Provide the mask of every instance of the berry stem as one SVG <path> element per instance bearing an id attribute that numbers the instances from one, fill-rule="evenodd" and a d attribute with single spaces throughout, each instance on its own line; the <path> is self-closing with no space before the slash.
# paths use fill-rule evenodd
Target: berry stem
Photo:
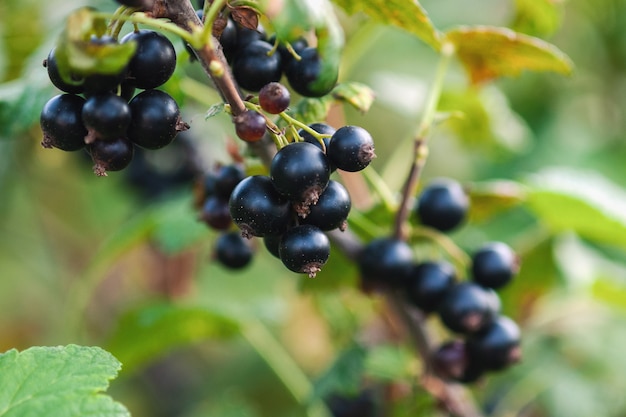
<path id="1" fill-rule="evenodd" d="M 365 169 L 361 171 L 364 177 L 367 181 L 373 188 L 376 194 L 382 201 L 386 208 L 389 212 L 393 212 L 397 209 L 397 205 L 396 198 L 384 180 L 371 165 Z"/>

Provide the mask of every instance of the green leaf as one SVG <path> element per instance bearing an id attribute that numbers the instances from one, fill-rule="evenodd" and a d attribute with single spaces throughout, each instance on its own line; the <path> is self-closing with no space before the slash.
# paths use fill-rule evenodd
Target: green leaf
<path id="1" fill-rule="evenodd" d="M 512 29 L 529 35 L 545 37 L 554 33 L 560 25 L 562 20 L 562 8 L 560 7 L 563 0 L 516 0 L 516 14 L 511 25 Z"/>
<path id="2" fill-rule="evenodd" d="M 107 344 L 108 349 L 116 355 L 125 365 L 125 371 L 132 371 L 177 348 L 207 339 L 222 339 L 231 337 L 237 334 L 239 326 L 235 321 L 221 314 L 198 307 L 186 307 L 167 304 L 155 304 L 128 312 L 120 321 L 117 328 Z"/>
<path id="3" fill-rule="evenodd" d="M 496 214 L 520 204 L 526 199 L 524 185 L 513 181 L 503 180 L 493 180 L 479 183 L 473 183 L 469 188 L 469 194 L 471 203 L 469 213 L 470 221 L 477 222 L 488 220 Z"/>
<path id="4" fill-rule="evenodd" d="M 224 112 L 225 110 L 225 103 L 221 102 L 213 105 L 208 109 L 205 116 L 205 120 L 211 118 Z"/>
<path id="5" fill-rule="evenodd" d="M 367 112 L 370 108 L 374 100 L 375 96 L 374 92 L 371 88 L 364 84 L 356 82 L 348 82 L 344 83 L 340 83 L 333 89 L 332 94 L 335 99 L 349 104 L 357 110 L 363 113 Z"/>
<path id="6" fill-rule="evenodd" d="M 176 253 L 190 247 L 204 238 L 208 237 L 208 230 L 205 224 L 199 220 L 190 200 L 186 198 L 179 198 L 163 204 L 155 208 L 154 214 L 156 225 L 153 236 L 160 246 L 161 249 L 169 253 Z"/>
<path id="7" fill-rule="evenodd" d="M 327 96 L 319 98 L 307 98 L 300 100 L 290 113 L 296 119 L 306 124 L 309 124 L 326 120 L 327 114 L 333 101 Z"/>
<path id="8" fill-rule="evenodd" d="M 416 358 L 415 353 L 406 347 L 395 345 L 380 345 L 369 350 L 366 360 L 365 366 L 367 375 L 374 378 L 385 381 L 391 381 L 410 380 L 416 377 L 419 370 L 419 360 Z"/>
<path id="9" fill-rule="evenodd" d="M 463 26 L 451 30 L 445 33 L 446 41 L 452 43 L 460 60 L 469 74 L 472 83 L 479 84 L 503 76 L 517 76 L 525 70 L 540 71 L 550 71 L 569 75 L 573 69 L 573 64 L 566 54 L 553 45 L 538 38 L 518 33 L 506 28 L 483 26 L 469 27 Z"/>
<path id="10" fill-rule="evenodd" d="M 567 231 L 573 231 L 582 237 L 599 242 L 612 244 L 626 247 L 626 192 L 621 188 L 604 177 L 597 173 L 565 168 L 553 168 L 542 172 L 532 177 L 530 181 L 530 188 L 528 196 L 528 207 L 545 223 L 554 231 L 558 232 Z"/>
<path id="11" fill-rule="evenodd" d="M 356 395 L 361 387 L 362 377 L 365 370 L 365 363 L 367 355 L 367 351 L 364 347 L 354 344 L 339 354 L 335 361 L 318 379 L 315 383 L 311 401 L 323 400 L 331 394 L 337 394 Z"/>
<path id="12" fill-rule="evenodd" d="M 20 352 L 14 349 L 0 355 L 0 417 L 83 417 L 87 416 L 110 417 L 129 417 L 130 413 L 125 407 L 102 393 L 108 388 L 109 380 L 115 378 L 121 366 L 120 362 L 109 353 L 97 347 L 88 347 L 70 345 L 55 347 L 33 347 Z"/>
<path id="13" fill-rule="evenodd" d="M 434 26 L 427 13 L 417 0 L 369 0 L 365 1 L 361 0 L 333 0 L 336 4 L 345 9 L 347 13 L 352 14 L 362 11 L 375 20 L 386 25 L 392 25 L 405 30 L 416 36 L 436 50 L 439 50 L 441 46 L 441 36 Z"/>

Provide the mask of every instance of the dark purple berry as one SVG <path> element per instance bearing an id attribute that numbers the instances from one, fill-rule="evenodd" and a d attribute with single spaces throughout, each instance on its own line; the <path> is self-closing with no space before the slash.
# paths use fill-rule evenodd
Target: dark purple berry
<path id="1" fill-rule="evenodd" d="M 216 230 L 228 230 L 232 224 L 232 220 L 229 207 L 228 200 L 214 195 L 206 198 L 200 212 L 200 219 L 210 227 Z"/>
<path id="2" fill-rule="evenodd" d="M 159 32 L 144 29 L 136 32 L 131 32 L 122 38 L 121 43 L 136 42 L 137 46 L 135 52 L 128 65 L 128 72 L 127 77 L 132 84 L 141 89 L 153 89 L 163 84 L 170 78 L 174 71 L 176 66 L 176 53 L 173 45 L 170 40 Z"/>
<path id="3" fill-rule="evenodd" d="M 226 19 L 226 25 L 223 30 L 219 38 L 220 43 L 223 49 L 223 52 L 227 60 L 227 62 L 231 63 L 235 55 L 237 47 L 237 28 L 235 23 L 230 16 Z"/>
<path id="4" fill-rule="evenodd" d="M 506 244 L 502 242 L 494 242 L 486 245 L 481 248 L 473 255 L 472 262 L 472 275 L 474 281 L 483 286 L 498 289 L 508 284 L 519 271 L 519 258 L 511 248 Z"/>
<path id="5" fill-rule="evenodd" d="M 367 130 L 357 126 L 345 126 L 338 129 L 332 136 L 327 150 L 327 154 L 330 159 L 337 168 L 344 171 L 353 172 L 359 171 L 367 167 L 375 156 L 373 139 Z"/>
<path id="6" fill-rule="evenodd" d="M 263 237 L 263 241 L 266 248 L 274 257 L 279 258 L 280 258 L 279 252 L 279 248 L 280 242 L 282 236 L 280 235 L 266 235 Z"/>
<path id="7" fill-rule="evenodd" d="M 271 114 L 278 114 L 286 110 L 290 103 L 290 94 L 288 89 L 283 85 L 277 82 L 271 82 L 262 87 L 258 96 L 260 105 L 263 110 Z"/>
<path id="8" fill-rule="evenodd" d="M 279 235 L 286 231 L 290 224 L 293 215 L 290 202 L 276 191 L 269 177 L 257 175 L 245 178 L 235 188 L 231 194 L 229 201 L 230 214 L 233 220 L 241 230 L 244 237 L 271 235 Z"/>
<path id="9" fill-rule="evenodd" d="M 286 44 L 281 42 L 278 46 L 278 51 L 281 56 L 281 65 L 284 72 L 288 68 L 292 61 L 296 59 L 293 54 L 289 50 L 286 45 Z M 300 37 L 295 40 L 289 43 L 294 52 L 299 55 L 305 49 L 309 46 L 307 41 L 304 37 Z M 270 43 L 274 43 L 276 38 L 270 38 Z"/>
<path id="10" fill-rule="evenodd" d="M 285 73 L 290 86 L 299 94 L 306 97 L 320 97 L 326 95 L 335 87 L 337 80 L 337 72 L 333 76 L 322 79 L 321 75 L 322 69 L 322 59 L 319 54 L 317 49 L 313 47 L 309 47 L 300 51 L 300 60 L 293 59 L 286 68 Z"/>
<path id="11" fill-rule="evenodd" d="M 237 164 L 233 164 L 229 165 L 224 165 L 219 167 L 215 173 L 215 195 L 216 195 L 223 199 L 228 200 L 233 190 L 237 184 L 245 178 L 245 172 L 241 166 Z"/>
<path id="12" fill-rule="evenodd" d="M 123 81 L 126 75 L 126 68 L 115 74 L 97 72 L 89 74 L 84 77 L 83 86 L 85 94 L 89 95 L 101 93 L 116 93 L 118 87 Z M 117 44 L 116 40 L 110 36 L 97 37 L 93 36 L 90 41 L 94 49 L 101 45 L 108 45 Z"/>
<path id="13" fill-rule="evenodd" d="M 330 142 L 330 137 L 323 138 L 324 148 L 322 146 L 319 140 L 311 134 L 304 129 L 300 129 L 298 132 L 299 136 L 306 142 L 314 144 L 322 150 L 328 151 L 328 149 Z M 307 126 L 316 132 L 320 134 L 329 135 L 333 135 L 336 131 L 334 128 L 327 124 L 323 123 L 314 123 Z"/>
<path id="14" fill-rule="evenodd" d="M 264 136 L 266 129 L 266 120 L 264 116 L 255 110 L 247 110 L 236 116 L 233 120 L 235 127 L 236 135 L 241 139 L 249 143 L 259 141 Z"/>
<path id="15" fill-rule="evenodd" d="M 278 82 L 282 77 L 280 54 L 276 53 L 272 53 L 272 45 L 262 40 L 256 40 L 247 45 L 243 50 L 239 51 L 233 62 L 232 67 L 233 75 L 238 84 L 244 89 L 250 91 L 257 92 L 265 85 L 272 82 Z"/>
<path id="16" fill-rule="evenodd" d="M 131 122 L 131 111 L 127 102 L 122 98 L 112 93 L 101 93 L 92 95 L 87 98 L 83 107 L 82 114 L 83 123 L 88 130 L 89 134 L 86 139 L 87 143 L 102 139 L 116 139 L 126 135 L 126 132 Z"/>
<path id="17" fill-rule="evenodd" d="M 145 90 L 133 98 L 129 104 L 132 116 L 132 120 L 128 130 L 128 137 L 134 143 L 146 149 L 159 149 L 164 147 L 171 143 L 179 132 L 189 129 L 189 125 L 183 122 L 180 115 L 180 110 L 175 100 L 168 94 L 159 90 Z"/>
<path id="18" fill-rule="evenodd" d="M 246 48 L 250 43 L 257 41 L 262 41 L 267 43 L 267 35 L 265 29 L 263 25 L 259 23 L 255 29 L 248 28 L 238 23 L 235 23 L 237 45 L 236 48 L 236 53 L 238 54 Z"/>
<path id="19" fill-rule="evenodd" d="M 279 256 L 284 265 L 290 270 L 294 272 L 308 274 L 312 279 L 319 272 L 328 259 L 330 254 L 330 242 L 327 236 L 317 227 L 310 225 L 298 225 L 287 230 L 282 236 L 279 246 Z"/>
<path id="20" fill-rule="evenodd" d="M 406 290 L 406 294 L 410 302 L 423 311 L 427 313 L 437 310 L 440 304 L 447 292 L 454 284 L 456 280 L 456 274 L 452 265 L 446 262 L 440 261 L 438 262 L 428 261 L 414 265 L 407 283 Z"/>
<path id="21" fill-rule="evenodd" d="M 55 54 L 56 48 L 53 48 L 49 53 L 47 58 L 44 62 L 44 66 L 46 67 L 49 77 L 54 86 L 63 91 L 69 93 L 78 94 L 83 92 L 82 78 L 76 76 L 71 78 L 76 78 L 75 82 L 69 83 L 64 80 L 59 71 L 57 60 Z"/>
<path id="22" fill-rule="evenodd" d="M 387 237 L 381 237 L 373 240 L 366 244 L 358 256 L 357 263 L 363 281 L 366 285 L 375 284 L 385 284 L 398 287 L 406 285 L 406 281 L 410 275 L 414 261 L 413 251 L 407 243 L 398 239 Z"/>
<path id="23" fill-rule="evenodd" d="M 432 362 L 435 373 L 443 379 L 463 383 L 471 383 L 476 381 L 484 374 L 485 370 L 475 361 L 473 361 L 468 352 L 466 342 L 462 340 L 453 340 L 440 345 L 435 351 L 432 356 Z"/>
<path id="24" fill-rule="evenodd" d="M 469 206 L 469 199 L 462 187 L 457 181 L 442 178 L 433 181 L 426 186 L 417 199 L 415 211 L 418 218 L 423 225 L 431 227 L 444 232 L 449 231 L 457 227 L 465 220 Z"/>
<path id="25" fill-rule="evenodd" d="M 480 332 L 469 337 L 467 341 L 467 349 L 471 360 L 481 364 L 485 369 L 496 371 L 504 369 L 510 365 L 516 363 L 521 359 L 520 336 L 520 330 L 517 324 L 511 319 L 505 316 L 500 316 L 491 324 Z"/>
<path id="26" fill-rule="evenodd" d="M 318 201 L 315 205 L 311 205 L 309 214 L 300 222 L 315 225 L 324 231 L 328 231 L 338 228 L 343 231 L 347 228 L 347 218 L 351 208 L 351 201 L 349 193 L 342 184 L 334 180 L 330 180 L 327 187 L 320 196 Z"/>
<path id="27" fill-rule="evenodd" d="M 327 186 L 330 176 L 330 167 L 327 157 L 320 149 L 309 143 L 303 142 L 294 142 L 280 149 L 273 158 L 270 167 L 270 176 L 273 184 L 278 192 L 293 202 L 299 215 L 305 217 L 309 212 L 310 206 L 316 204 L 320 196 Z"/>
<path id="28" fill-rule="evenodd" d="M 495 319 L 499 313 L 500 305 L 499 299 L 493 290 L 486 288 L 472 282 L 462 282 L 456 284 L 447 291 L 439 306 L 438 312 L 443 324 L 450 330 L 458 333 L 467 334 L 477 333 L 491 324 Z"/>
<path id="29" fill-rule="evenodd" d="M 85 101 L 82 97 L 71 94 L 61 94 L 50 99 L 44 106 L 40 115 L 40 124 L 43 134 L 42 146 L 46 148 L 57 148 L 66 151 L 75 151 L 84 147 L 85 143 L 84 139 L 87 134 L 87 131 L 82 121 L 82 109 Z"/>
<path id="30" fill-rule="evenodd" d="M 238 232 L 229 232 L 220 235 L 215 242 L 215 259 L 224 266 L 230 269 L 241 269 L 249 265 L 253 257 L 253 251 L 248 240 L 243 238 Z"/>
<path id="31" fill-rule="evenodd" d="M 94 163 L 93 169 L 95 174 L 99 176 L 106 176 L 108 171 L 118 171 L 127 167 L 130 163 L 133 157 L 134 151 L 133 145 L 127 138 L 120 138 L 111 140 L 96 140 L 86 147 Z"/>

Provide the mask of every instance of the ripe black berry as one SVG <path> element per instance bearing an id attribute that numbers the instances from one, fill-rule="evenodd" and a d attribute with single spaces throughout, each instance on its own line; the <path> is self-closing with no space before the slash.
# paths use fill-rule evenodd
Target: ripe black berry
<path id="1" fill-rule="evenodd" d="M 280 259 L 287 268 L 294 272 L 308 274 L 312 279 L 320 271 L 322 266 L 327 262 L 330 254 L 330 242 L 327 236 L 317 227 L 310 225 L 298 225 L 287 230 L 283 235 L 280 241 L 279 248 Z"/>
<path id="2" fill-rule="evenodd" d="M 290 103 L 290 94 L 288 89 L 283 85 L 277 82 L 271 82 L 262 87 L 258 95 L 260 105 L 263 110 L 271 114 L 278 114 L 287 109 Z"/>
<path id="3" fill-rule="evenodd" d="M 237 42 L 236 53 L 238 54 L 246 48 L 250 44 L 255 41 L 262 41 L 267 42 L 267 34 L 263 25 L 259 23 L 255 29 L 248 28 L 238 23 L 235 23 L 236 35 Z"/>
<path id="4" fill-rule="evenodd" d="M 280 242 L 282 235 L 266 235 L 263 237 L 263 241 L 266 248 L 274 257 L 279 258 L 280 258 L 279 252 L 279 248 Z"/>
<path id="5" fill-rule="evenodd" d="M 456 274 L 452 265 L 446 262 L 441 261 L 437 262 L 431 261 L 427 261 L 413 266 L 410 276 L 407 282 L 406 291 L 408 300 L 423 311 L 428 313 L 437 310 L 440 304 L 447 292 L 453 285 L 456 279 Z"/>
<path id="6" fill-rule="evenodd" d="M 322 150 L 328 151 L 328 149 L 330 142 L 330 136 L 323 139 L 324 146 L 324 150 L 318 139 L 304 129 L 299 129 L 298 133 L 302 139 L 306 142 L 314 144 Z M 323 123 L 313 123 L 308 126 L 316 132 L 321 134 L 332 135 L 337 131 L 334 128 L 327 124 Z"/>
<path id="7" fill-rule="evenodd" d="M 472 275 L 474 281 L 483 286 L 495 289 L 501 288 L 510 282 L 517 273 L 519 269 L 519 259 L 511 248 L 506 244 L 502 242 L 493 242 L 484 246 L 473 255 L 472 262 Z"/>
<path id="8" fill-rule="evenodd" d="M 337 73 L 330 77 L 321 78 L 322 64 L 322 60 L 316 48 L 312 47 L 308 47 L 299 52 L 300 60 L 293 59 L 286 68 L 285 74 L 291 87 L 297 92 L 303 96 L 308 97 L 320 97 L 329 93 L 334 87 L 337 81 Z"/>
<path id="9" fill-rule="evenodd" d="M 125 135 L 128 127 L 131 121 L 131 111 L 127 102 L 122 98 L 112 93 L 100 93 L 89 96 L 86 100 L 82 112 L 82 117 L 84 125 L 88 129 L 89 135 L 85 140 L 89 143 L 97 139 L 115 139 Z"/>
<path id="10" fill-rule="evenodd" d="M 282 76 L 280 54 L 276 53 L 272 53 L 272 45 L 262 40 L 256 40 L 245 46 L 243 50 L 239 51 L 232 64 L 233 75 L 240 86 L 244 89 L 251 91 L 258 92 L 262 87 L 271 82 L 278 82 Z"/>
<path id="11" fill-rule="evenodd" d="M 338 129 L 331 137 L 327 151 L 328 156 L 333 163 L 337 168 L 345 171 L 354 172 L 359 171 L 367 167 L 375 156 L 373 139 L 367 130 L 357 126 L 345 126 Z"/>
<path id="12" fill-rule="evenodd" d="M 215 173 L 215 195 L 223 199 L 228 200 L 233 190 L 238 183 L 245 178 L 245 173 L 242 167 L 237 164 L 231 164 L 229 165 L 224 165 L 219 167 Z"/>
<path id="13" fill-rule="evenodd" d="M 266 120 L 264 116 L 255 110 L 247 110 L 236 116 L 233 120 L 235 127 L 236 135 L 241 139 L 249 143 L 259 141 L 265 133 L 266 129 Z"/>
<path id="14" fill-rule="evenodd" d="M 410 274 L 414 260 L 413 252 L 409 245 L 398 239 L 385 237 L 375 239 L 366 244 L 357 258 L 357 262 L 361 276 L 365 284 L 388 284 L 394 286 L 404 285 Z"/>
<path id="15" fill-rule="evenodd" d="M 133 98 L 129 104 L 132 116 L 132 120 L 128 130 L 128 137 L 134 143 L 146 149 L 158 149 L 168 145 L 173 141 L 178 132 L 186 130 L 190 127 L 181 120 L 179 107 L 174 99 L 168 94 L 159 90 L 145 90 Z"/>
<path id="16" fill-rule="evenodd" d="M 231 269 L 239 269 L 243 268 L 249 264 L 253 257 L 253 251 L 248 241 L 242 237 L 238 232 L 229 232 L 223 234 L 218 237 L 215 243 L 215 259 L 224 266 Z"/>
<path id="17" fill-rule="evenodd" d="M 78 94 L 83 92 L 82 78 L 81 80 L 80 77 L 71 77 L 76 79 L 76 83 L 69 83 L 64 80 L 60 74 L 55 54 L 56 48 L 54 48 L 49 52 L 48 56 L 44 62 L 44 66 L 46 67 L 49 77 L 53 85 L 62 91 L 69 93 Z"/>
<path id="18" fill-rule="evenodd" d="M 315 225 L 324 231 L 328 231 L 338 228 L 343 231 L 347 228 L 347 218 L 351 208 L 351 200 L 348 192 L 342 184 L 334 180 L 330 180 L 327 187 L 320 196 L 318 201 L 315 205 L 311 205 L 309 214 L 300 222 Z"/>
<path id="19" fill-rule="evenodd" d="M 71 94 L 61 94 L 50 99 L 44 106 L 40 115 L 40 125 L 43 132 L 43 138 L 41 145 L 46 148 L 50 148 L 54 147 L 66 151 L 77 151 L 85 146 L 84 138 L 88 133 L 82 122 L 82 109 L 85 101 L 82 97 Z"/>
<path id="20" fill-rule="evenodd" d="M 281 62 L 283 71 L 286 71 L 291 62 L 296 59 L 292 53 L 288 49 L 284 43 L 280 43 L 278 47 L 278 51 L 281 56 Z M 291 48 L 299 55 L 300 55 L 302 51 L 308 47 L 308 41 L 304 37 L 300 37 L 290 43 Z M 276 39 L 270 38 L 270 43 L 274 43 Z"/>
<path id="21" fill-rule="evenodd" d="M 495 371 L 503 369 L 520 360 L 521 356 L 520 339 L 520 330 L 517 324 L 511 319 L 505 316 L 500 316 L 490 325 L 477 334 L 470 336 L 467 341 L 467 349 L 470 356 L 471 360 L 481 364 L 486 369 Z"/>
<path id="22" fill-rule="evenodd" d="M 257 175 L 248 177 L 240 182 L 232 192 L 229 201 L 230 215 L 241 230 L 244 237 L 271 235 L 278 235 L 286 231 L 289 226 L 292 216 L 291 206 L 290 202 L 276 191 L 269 177 Z"/>
<path id="23" fill-rule="evenodd" d="M 333 417 L 375 417 L 380 415 L 380 408 L 377 403 L 373 390 L 369 389 L 365 389 L 353 396 L 334 393 L 326 399 L 326 403 Z"/>
<path id="24" fill-rule="evenodd" d="M 106 176 L 108 171 L 118 171 L 127 167 L 130 163 L 132 159 L 134 151 L 133 144 L 127 139 L 123 137 L 111 140 L 96 140 L 87 146 L 87 150 L 91 156 L 94 163 L 93 170 L 96 175 L 101 176 Z"/>
<path id="25" fill-rule="evenodd" d="M 298 214 L 305 218 L 308 213 L 310 206 L 316 204 L 320 196 L 327 186 L 330 176 L 330 166 L 326 156 L 318 147 L 306 142 L 295 142 L 280 149 L 273 158 L 270 167 L 270 175 L 273 185 L 279 193 L 295 203 L 295 207 Z"/>
<path id="26" fill-rule="evenodd" d="M 499 311 L 500 305 L 499 299 L 493 290 L 482 287 L 472 282 L 462 282 L 455 285 L 447 291 L 439 306 L 438 312 L 443 323 L 447 328 L 455 332 L 466 334 L 470 334 L 478 332 L 490 325 L 495 319 Z"/>
<path id="27" fill-rule="evenodd" d="M 449 231 L 457 227 L 465 220 L 469 206 L 469 199 L 462 187 L 458 182 L 450 179 L 437 179 L 426 186 L 420 195 L 417 201 L 415 210 L 418 218 L 422 224 L 444 232 Z"/>
<path id="28" fill-rule="evenodd" d="M 173 45 L 169 39 L 160 33 L 152 30 L 140 30 L 128 34 L 122 38 L 121 43 L 136 42 L 137 46 L 136 50 L 128 65 L 128 72 L 127 77 L 132 84 L 141 89 L 153 89 L 165 83 L 171 76 L 175 70 L 176 62 L 176 53 Z"/>
<path id="29" fill-rule="evenodd" d="M 232 220 L 229 207 L 228 200 L 213 195 L 206 198 L 200 212 L 200 219 L 210 227 L 216 230 L 228 230 L 232 224 Z"/>
<path id="30" fill-rule="evenodd" d="M 89 74 L 84 77 L 83 86 L 86 95 L 110 92 L 116 92 L 118 87 L 124 79 L 126 74 L 126 67 L 119 72 L 114 74 L 97 72 Z M 93 36 L 90 41 L 94 49 L 102 45 L 118 44 L 116 40 L 110 36 L 97 37 Z"/>
<path id="31" fill-rule="evenodd" d="M 237 30 L 235 22 L 229 16 L 226 20 L 226 25 L 223 30 L 219 38 L 220 43 L 223 49 L 223 52 L 227 60 L 230 64 L 236 52 L 237 44 Z"/>
<path id="32" fill-rule="evenodd" d="M 466 342 L 462 340 L 454 340 L 441 344 L 435 351 L 432 356 L 432 360 L 434 371 L 443 379 L 464 383 L 471 383 L 476 381 L 483 375 L 485 371 L 478 362 L 472 360 L 468 352 Z"/>

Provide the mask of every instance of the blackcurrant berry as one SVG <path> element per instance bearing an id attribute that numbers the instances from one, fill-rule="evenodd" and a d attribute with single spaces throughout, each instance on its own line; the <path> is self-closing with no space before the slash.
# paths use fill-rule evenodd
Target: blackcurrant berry
<path id="1" fill-rule="evenodd" d="M 428 261 L 420 263 L 414 265 L 407 281 L 406 292 L 409 301 L 426 313 L 436 311 L 447 292 L 454 284 L 456 280 L 456 274 L 452 265 L 443 261 Z"/>
<path id="2" fill-rule="evenodd" d="M 262 87 L 271 82 L 278 82 L 282 76 L 280 54 L 276 53 L 272 53 L 272 45 L 262 40 L 256 40 L 247 45 L 243 50 L 239 51 L 233 62 L 232 67 L 233 75 L 238 84 L 244 89 L 249 91 L 258 92 Z"/>
<path id="3" fill-rule="evenodd" d="M 263 237 L 263 241 L 266 248 L 274 257 L 279 258 L 280 258 L 279 252 L 279 248 L 280 242 L 282 235 L 266 235 Z"/>
<path id="4" fill-rule="evenodd" d="M 159 90 L 145 90 L 133 98 L 129 104 L 132 116 L 132 120 L 128 130 L 128 137 L 134 143 L 146 149 L 159 149 L 166 146 L 171 143 L 179 132 L 189 129 L 189 125 L 183 122 L 180 115 L 180 110 L 175 100 L 168 94 Z"/>
<path id="5" fill-rule="evenodd" d="M 267 42 L 267 34 L 265 29 L 263 25 L 259 23 L 255 29 L 248 28 L 238 23 L 235 23 L 237 45 L 236 50 L 237 55 L 246 48 L 250 44 L 255 41 L 262 41 Z"/>
<path id="6" fill-rule="evenodd" d="M 393 286 L 404 286 L 410 274 L 414 261 L 413 251 L 407 243 L 398 239 L 387 237 L 382 237 L 373 240 L 366 244 L 358 256 L 357 263 L 363 281 L 366 285 L 373 284 L 387 284 Z"/>
<path id="7" fill-rule="evenodd" d="M 235 23 L 230 16 L 226 20 L 226 25 L 223 30 L 220 36 L 219 40 L 223 50 L 224 55 L 229 63 L 231 63 L 235 55 L 237 48 L 237 28 Z"/>
<path id="8" fill-rule="evenodd" d="M 218 262 L 229 269 L 241 269 L 249 265 L 253 257 L 253 251 L 248 240 L 243 238 L 238 232 L 229 232 L 220 235 L 215 242 L 215 257 Z"/>
<path id="9" fill-rule="evenodd" d="M 89 96 L 86 100 L 82 112 L 82 119 L 85 126 L 88 130 L 89 134 L 86 140 L 89 143 L 99 139 L 115 139 L 126 135 L 126 131 L 130 124 L 131 120 L 131 111 L 127 102 L 122 98 L 112 93 L 100 93 Z"/>
<path id="10" fill-rule="evenodd" d="M 347 229 L 347 218 L 351 208 L 351 200 L 348 192 L 342 184 L 334 180 L 330 180 L 327 187 L 320 196 L 318 201 L 315 205 L 311 205 L 309 214 L 300 222 L 315 225 L 324 231 L 328 231 L 338 228 L 343 231 Z"/>
<path id="11" fill-rule="evenodd" d="M 85 143 L 84 139 L 87 134 L 87 130 L 82 122 L 82 109 L 85 101 L 82 97 L 72 94 L 61 94 L 50 99 L 44 106 L 40 115 L 40 124 L 43 134 L 43 138 L 41 145 L 46 148 L 50 148 L 54 147 L 66 151 L 75 151 L 84 147 Z"/>
<path id="12" fill-rule="evenodd" d="M 323 138 L 324 148 L 323 148 L 318 139 L 304 129 L 300 129 L 298 132 L 299 136 L 306 142 L 312 143 L 318 147 L 322 150 L 328 151 L 329 146 L 330 142 L 330 137 Z M 327 124 L 323 123 L 313 123 L 307 126 L 316 132 L 320 134 L 329 135 L 333 135 L 336 131 L 334 128 Z"/>
<path id="13" fill-rule="evenodd" d="M 474 281 L 483 286 L 498 289 L 508 284 L 519 271 L 519 259 L 512 249 L 506 244 L 502 242 L 494 242 L 486 245 L 479 249 L 472 257 L 472 275 Z"/>
<path id="14" fill-rule="evenodd" d="M 310 225 L 299 225 L 288 229 L 282 236 L 279 246 L 279 256 L 284 265 L 290 270 L 294 272 L 308 274 L 312 279 L 319 272 L 328 259 L 330 254 L 330 242 L 327 236 L 317 227 Z"/>
<path id="15" fill-rule="evenodd" d="M 87 149 L 94 163 L 93 170 L 96 175 L 101 176 L 106 176 L 108 171 L 118 171 L 127 167 L 131 162 L 134 152 L 134 148 L 132 143 L 128 139 L 121 137 L 121 138 L 110 140 L 96 140 L 88 145 Z"/>
<path id="16" fill-rule="evenodd" d="M 231 194 L 229 201 L 230 214 L 233 220 L 241 230 L 244 237 L 271 235 L 279 235 L 286 231 L 293 216 L 290 202 L 278 193 L 267 176 L 256 175 L 245 178 L 235 188 Z"/>
<path id="17" fill-rule="evenodd" d="M 206 198 L 201 209 L 200 219 L 210 227 L 216 230 L 228 230 L 232 224 L 232 220 L 229 207 L 228 200 L 213 195 Z"/>
<path id="18" fill-rule="evenodd" d="M 320 196 L 327 186 L 330 176 L 330 166 L 326 156 L 318 147 L 306 142 L 294 142 L 280 149 L 273 158 L 270 167 L 270 175 L 273 185 L 279 193 L 295 203 L 295 207 L 298 214 L 305 218 L 309 212 L 310 206 L 316 204 Z"/>
<path id="19" fill-rule="evenodd" d="M 296 59 L 283 42 L 278 45 L 278 51 L 281 56 L 281 65 L 284 72 L 291 63 L 291 62 Z M 302 51 L 308 47 L 308 41 L 304 37 L 300 37 L 295 40 L 289 43 L 294 52 L 299 55 Z M 274 44 L 276 38 L 270 38 L 270 43 Z"/>
<path id="20" fill-rule="evenodd" d="M 367 130 L 357 126 L 343 126 L 336 131 L 331 137 L 327 151 L 328 156 L 335 166 L 339 169 L 344 171 L 353 172 L 359 171 L 367 167 L 375 156 L 373 139 Z"/>
<path id="21" fill-rule="evenodd" d="M 444 232 L 449 231 L 457 227 L 465 220 L 469 206 L 469 199 L 462 187 L 457 181 L 442 178 L 433 181 L 426 186 L 417 199 L 415 211 L 418 218 L 423 225 L 431 227 Z"/>
<path id="22" fill-rule="evenodd" d="M 306 97 L 320 97 L 326 95 L 335 87 L 337 80 L 337 72 L 330 77 L 321 78 L 322 64 L 322 59 L 315 47 L 309 47 L 299 52 L 300 60 L 293 59 L 286 68 L 285 73 L 290 86 L 299 94 Z"/>
<path id="23" fill-rule="evenodd" d="M 288 89 L 283 85 L 277 82 L 271 82 L 262 87 L 258 96 L 260 105 L 263 110 L 271 114 L 278 114 L 287 109 L 290 103 L 290 94 Z"/>
<path id="24" fill-rule="evenodd" d="M 521 357 L 520 338 L 520 330 L 517 324 L 511 318 L 504 316 L 499 316 L 493 323 L 478 333 L 469 337 L 467 341 L 467 349 L 471 360 L 479 363 L 485 368 L 489 370 L 496 371 L 504 369 L 510 365 L 519 361 Z"/>
<path id="25" fill-rule="evenodd" d="M 241 166 L 237 164 L 232 164 L 228 165 L 224 165 L 219 167 L 215 173 L 215 195 L 216 195 L 223 199 L 228 200 L 233 190 L 237 184 L 245 178 L 245 172 Z"/>
<path id="26" fill-rule="evenodd" d="M 490 325 L 495 319 L 499 313 L 500 305 L 499 299 L 493 290 L 482 287 L 472 282 L 462 282 L 456 284 L 448 290 L 440 303 L 438 311 L 443 324 L 452 331 L 464 334 L 470 334 L 478 332 Z"/>
<path id="27" fill-rule="evenodd" d="M 55 54 L 56 48 L 54 48 L 49 52 L 48 56 L 44 62 L 44 66 L 46 67 L 49 77 L 54 86 L 63 91 L 69 93 L 78 94 L 83 92 L 83 88 L 82 79 L 77 76 L 71 78 L 76 78 L 76 82 L 70 83 L 66 82 L 62 77 L 59 71 L 57 60 Z"/>
<path id="28" fill-rule="evenodd" d="M 114 74 L 96 72 L 89 74 L 84 77 L 83 86 L 85 94 L 89 95 L 94 94 L 110 92 L 117 93 L 117 89 L 124 79 L 126 75 L 126 67 L 119 72 Z M 89 40 L 95 49 L 100 45 L 106 45 L 117 44 L 117 41 L 113 37 L 106 35 L 108 36 L 96 37 L 94 36 Z"/>
<path id="29" fill-rule="evenodd" d="M 464 383 L 471 383 L 476 381 L 483 375 L 485 371 L 478 362 L 474 361 L 470 356 L 467 347 L 466 342 L 462 340 L 455 340 L 446 342 L 439 346 L 432 355 L 432 361 L 434 370 L 437 375 L 444 379 Z"/>
<path id="30" fill-rule="evenodd" d="M 333 417 L 375 417 L 380 415 L 380 407 L 377 403 L 373 389 L 365 389 L 355 395 L 332 394 L 325 401 Z"/>
<path id="31" fill-rule="evenodd" d="M 259 141 L 265 133 L 266 129 L 266 120 L 264 116 L 255 110 L 247 110 L 233 118 L 233 120 L 235 127 L 236 135 L 241 139 L 249 143 Z"/>
<path id="32" fill-rule="evenodd" d="M 136 32 L 131 32 L 122 38 L 121 43 L 136 42 L 137 46 L 135 52 L 128 65 L 128 72 L 127 77 L 132 84 L 141 89 L 153 89 L 163 84 L 170 78 L 174 71 L 176 66 L 176 53 L 173 45 L 170 40 L 159 32 L 144 29 Z"/>

